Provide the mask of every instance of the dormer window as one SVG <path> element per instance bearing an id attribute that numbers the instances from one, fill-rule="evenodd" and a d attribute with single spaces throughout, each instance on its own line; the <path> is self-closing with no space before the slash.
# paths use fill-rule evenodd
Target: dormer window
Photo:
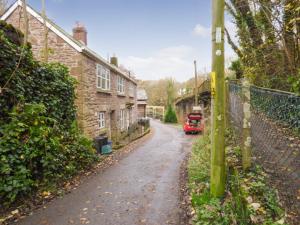
<path id="1" fill-rule="evenodd" d="M 99 64 L 97 64 L 96 67 L 97 83 L 97 88 L 99 88 L 103 90 L 110 90 L 111 86 L 110 88 L 110 70 Z"/>

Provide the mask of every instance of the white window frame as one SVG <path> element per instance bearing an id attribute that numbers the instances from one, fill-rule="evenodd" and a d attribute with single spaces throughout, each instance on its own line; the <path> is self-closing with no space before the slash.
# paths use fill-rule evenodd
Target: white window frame
<path id="1" fill-rule="evenodd" d="M 119 94 L 125 94 L 125 78 L 119 75 L 117 79 L 117 90 Z"/>
<path id="2" fill-rule="evenodd" d="M 120 128 L 121 130 L 125 130 L 126 126 L 126 109 L 120 109 Z"/>
<path id="3" fill-rule="evenodd" d="M 101 89 L 102 90 L 109 91 L 111 88 L 111 83 L 110 70 L 99 64 L 96 64 L 96 76 L 97 74 L 96 84 L 97 88 Z"/>
<path id="4" fill-rule="evenodd" d="M 99 112 L 98 115 L 98 127 L 101 129 L 105 128 L 105 112 Z"/>

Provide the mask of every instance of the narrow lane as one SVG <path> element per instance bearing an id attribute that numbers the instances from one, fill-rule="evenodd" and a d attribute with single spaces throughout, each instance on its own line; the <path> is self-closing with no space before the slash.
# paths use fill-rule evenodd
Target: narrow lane
<path id="1" fill-rule="evenodd" d="M 48 204 L 46 209 L 41 209 L 36 211 L 32 215 L 17 223 L 21 225 L 55 225 L 78 224 L 107 225 L 150 225 L 179 224 L 179 180 L 180 166 L 186 154 L 190 149 L 193 136 L 185 136 L 181 129 L 169 125 L 165 125 L 155 121 L 151 121 L 154 131 L 154 135 L 126 157 L 105 171 L 94 176 L 69 194 Z"/>

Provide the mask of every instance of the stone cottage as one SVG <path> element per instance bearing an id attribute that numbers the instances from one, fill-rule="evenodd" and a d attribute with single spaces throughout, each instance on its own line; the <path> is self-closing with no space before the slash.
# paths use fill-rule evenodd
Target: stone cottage
<path id="1" fill-rule="evenodd" d="M 137 93 L 137 102 L 138 112 L 138 116 L 139 118 L 143 118 L 146 117 L 146 110 L 148 97 L 145 89 L 138 88 Z"/>
<path id="2" fill-rule="evenodd" d="M 116 57 L 112 57 L 109 63 L 99 55 L 87 47 L 87 32 L 84 26 L 77 24 L 73 30 L 73 35 L 70 35 L 47 18 L 45 22 L 39 13 L 27 5 L 26 7 L 29 23 L 29 42 L 31 43 L 34 56 L 39 60 L 43 60 L 45 25 L 48 34 L 49 62 L 60 62 L 68 67 L 71 75 L 78 81 L 76 92 L 77 98 L 76 103 L 78 115 L 78 124 L 85 134 L 91 138 L 106 133 L 109 137 L 120 131 L 126 131 L 130 125 L 137 120 L 137 84 L 135 79 L 118 67 L 118 61 Z M 24 32 L 24 20 L 22 11 L 23 7 L 21 0 L 17 0 L 0 18 L 10 24 Z"/>

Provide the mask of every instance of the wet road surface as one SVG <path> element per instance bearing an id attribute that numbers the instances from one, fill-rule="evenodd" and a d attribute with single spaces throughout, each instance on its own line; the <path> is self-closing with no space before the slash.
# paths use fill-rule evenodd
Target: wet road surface
<path id="1" fill-rule="evenodd" d="M 192 141 L 195 137 L 185 135 L 180 128 L 162 124 L 156 121 L 151 121 L 154 132 L 153 136 L 140 145 L 137 149 L 121 160 L 103 172 L 89 178 L 75 190 L 68 194 L 49 203 L 46 209 L 40 209 L 35 211 L 32 215 L 16 223 L 22 225 L 57 225 L 80 224 L 103 225 L 156 225 L 179 224 L 179 182 L 180 166 L 186 154 L 190 149 Z"/>

